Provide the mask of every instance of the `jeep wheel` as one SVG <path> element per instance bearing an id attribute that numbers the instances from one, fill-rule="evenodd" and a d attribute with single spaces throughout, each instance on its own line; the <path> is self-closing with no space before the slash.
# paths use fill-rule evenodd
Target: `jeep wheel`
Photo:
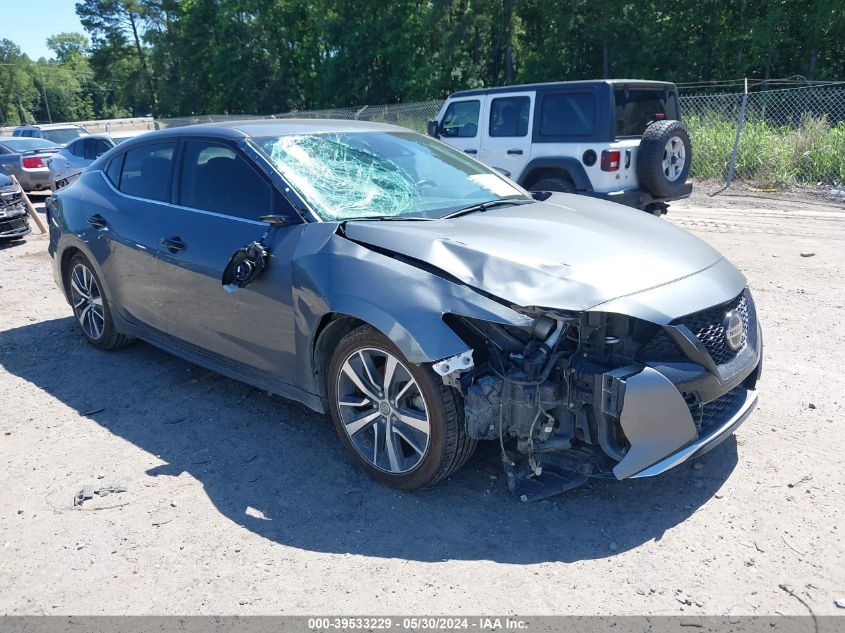
<path id="1" fill-rule="evenodd" d="M 570 179 L 563 177 L 554 177 L 550 178 L 543 178 L 535 183 L 530 188 L 531 191 L 548 191 L 568 193 L 576 193 L 576 189 L 574 184 Z"/>
<path id="2" fill-rule="evenodd" d="M 690 169 L 692 154 L 691 144 L 687 129 L 681 121 L 672 120 L 656 122 L 648 126 L 643 134 L 637 158 L 637 174 L 641 187 L 647 190 L 656 198 L 670 198 L 680 194 L 684 187 Z"/>

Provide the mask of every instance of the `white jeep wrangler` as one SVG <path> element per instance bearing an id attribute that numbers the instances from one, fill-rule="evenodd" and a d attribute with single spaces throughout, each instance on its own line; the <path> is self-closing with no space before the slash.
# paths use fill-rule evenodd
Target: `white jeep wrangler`
<path id="1" fill-rule="evenodd" d="M 693 189 L 688 177 L 692 155 L 689 135 L 681 120 L 676 87 L 673 83 L 632 80 L 595 80 L 536 84 L 462 91 L 451 94 L 444 103 L 436 119 L 429 122 L 428 133 L 498 170 L 528 190 L 571 192 L 603 198 L 660 215 L 666 212 L 668 201 L 688 197 Z"/>

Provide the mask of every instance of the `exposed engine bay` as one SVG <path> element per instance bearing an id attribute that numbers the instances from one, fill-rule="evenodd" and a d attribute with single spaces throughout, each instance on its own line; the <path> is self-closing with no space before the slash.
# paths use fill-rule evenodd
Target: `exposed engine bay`
<path id="1" fill-rule="evenodd" d="M 712 395 L 706 392 L 713 377 L 706 368 L 679 357 L 688 374 L 698 368 L 699 374 L 684 391 L 648 362 L 656 344 L 666 349 L 656 351 L 663 361 L 671 360 L 666 351 L 673 343 L 661 326 L 625 315 L 591 312 L 535 311 L 531 328 L 519 328 L 451 315 L 446 321 L 466 340 L 475 342 L 471 369 L 456 366 L 443 380 L 460 389 L 464 397 L 466 431 L 473 439 L 498 440 L 510 490 L 524 501 L 539 500 L 583 484 L 589 477 L 622 478 L 656 474 L 703 450 L 704 440 L 683 456 L 649 474 L 645 469 L 705 437 L 708 449 L 729 435 L 722 429 L 701 426 L 705 403 Z M 735 398 L 728 415 L 732 431 L 748 414 L 756 401 L 755 387 L 757 354 L 734 392 L 745 391 L 747 398 Z M 730 415 L 741 412 L 738 422 Z"/>

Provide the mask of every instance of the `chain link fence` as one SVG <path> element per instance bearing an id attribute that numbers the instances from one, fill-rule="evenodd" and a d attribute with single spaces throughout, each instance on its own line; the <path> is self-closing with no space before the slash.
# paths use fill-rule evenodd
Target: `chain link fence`
<path id="1" fill-rule="evenodd" d="M 693 143 L 692 175 L 699 190 L 710 192 L 738 183 L 753 188 L 781 190 L 793 186 L 841 191 L 845 182 L 845 84 L 838 84 L 742 93 L 692 95 L 680 95 L 681 109 Z M 428 121 L 437 115 L 443 101 L 435 101 L 291 112 L 267 116 L 215 115 L 159 120 L 162 128 L 217 121 L 253 119 L 323 118 L 350 119 L 390 123 L 424 132 Z"/>
<path id="2" fill-rule="evenodd" d="M 792 186 L 799 186 L 817 189 L 841 188 L 845 180 L 845 86 L 814 86 L 744 93 L 681 96 L 682 113 L 693 143 L 692 175 L 699 183 L 715 187 L 741 183 L 751 187 L 777 190 Z"/>

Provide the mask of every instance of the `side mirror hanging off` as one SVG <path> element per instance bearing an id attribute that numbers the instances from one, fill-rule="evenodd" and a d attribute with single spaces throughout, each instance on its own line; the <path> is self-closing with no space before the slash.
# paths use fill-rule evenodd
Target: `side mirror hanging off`
<path id="1" fill-rule="evenodd" d="M 255 242 L 235 252 L 224 272 L 222 280 L 223 287 L 229 292 L 246 287 L 260 275 L 266 267 L 269 253 L 266 247 L 259 242 Z"/>

